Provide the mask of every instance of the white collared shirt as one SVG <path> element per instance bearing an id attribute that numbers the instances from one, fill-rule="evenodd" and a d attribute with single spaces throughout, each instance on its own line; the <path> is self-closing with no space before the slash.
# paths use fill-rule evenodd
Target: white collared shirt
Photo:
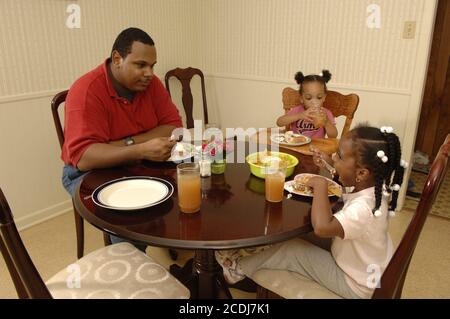
<path id="1" fill-rule="evenodd" d="M 393 246 L 392 241 L 388 232 L 388 214 L 387 199 L 382 194 L 381 216 L 375 217 L 372 211 L 375 205 L 375 201 L 374 186 L 357 192 L 358 193 L 343 194 L 344 206 L 341 211 L 337 212 L 334 216 L 341 224 L 344 231 L 344 239 L 337 237 L 334 238 L 331 248 L 331 252 L 337 264 L 346 273 L 346 281 L 350 288 L 357 294 L 363 298 L 369 298 L 373 295 L 374 290 L 393 254 Z"/>

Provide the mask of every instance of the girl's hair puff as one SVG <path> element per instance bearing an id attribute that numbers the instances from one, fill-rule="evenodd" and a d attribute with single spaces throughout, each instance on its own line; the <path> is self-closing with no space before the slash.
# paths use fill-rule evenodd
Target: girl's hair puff
<path id="1" fill-rule="evenodd" d="M 303 83 L 310 82 L 320 82 L 324 87 L 324 91 L 327 92 L 327 88 L 326 83 L 328 83 L 330 80 L 332 76 L 329 70 L 324 69 L 320 75 L 312 74 L 306 76 L 300 71 L 295 74 L 295 79 L 297 83 L 300 87 L 299 88 L 299 92 L 302 93 L 302 87 Z"/>

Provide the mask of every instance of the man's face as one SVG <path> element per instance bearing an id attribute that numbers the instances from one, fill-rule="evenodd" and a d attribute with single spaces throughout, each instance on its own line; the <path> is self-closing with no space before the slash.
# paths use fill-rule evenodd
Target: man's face
<path id="1" fill-rule="evenodd" d="M 115 68 L 116 80 L 123 86 L 132 91 L 138 92 L 139 91 L 144 91 L 149 85 L 154 73 L 153 69 L 157 58 L 155 46 L 150 45 L 135 41 L 132 45 L 130 53 L 123 59 L 118 52 L 114 51 L 112 55 L 112 67 Z"/>

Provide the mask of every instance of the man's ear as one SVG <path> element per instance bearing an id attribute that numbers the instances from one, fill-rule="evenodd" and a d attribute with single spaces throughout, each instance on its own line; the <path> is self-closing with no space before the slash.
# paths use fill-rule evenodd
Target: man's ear
<path id="1" fill-rule="evenodd" d="M 364 181 L 368 180 L 369 177 L 371 173 L 370 172 L 367 168 L 358 168 L 356 171 L 356 177 L 360 179 L 358 180 Z"/>
<path id="2" fill-rule="evenodd" d="M 112 64 L 117 67 L 120 65 L 123 59 L 120 54 L 117 50 L 114 50 L 112 53 L 111 58 Z"/>

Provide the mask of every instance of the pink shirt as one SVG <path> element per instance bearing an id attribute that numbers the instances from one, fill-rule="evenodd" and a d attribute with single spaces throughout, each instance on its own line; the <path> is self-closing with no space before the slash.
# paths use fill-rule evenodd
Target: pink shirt
<path id="1" fill-rule="evenodd" d="M 290 128 L 294 133 L 301 134 L 313 138 L 324 138 L 326 134 L 325 127 L 316 128 L 313 123 L 308 121 L 302 120 L 297 121 L 290 124 Z M 286 113 L 290 115 L 300 113 L 305 111 L 303 105 L 299 105 L 290 109 L 288 113 Z M 327 116 L 329 122 L 335 125 L 335 119 L 333 115 L 330 110 L 325 108 Z"/>

